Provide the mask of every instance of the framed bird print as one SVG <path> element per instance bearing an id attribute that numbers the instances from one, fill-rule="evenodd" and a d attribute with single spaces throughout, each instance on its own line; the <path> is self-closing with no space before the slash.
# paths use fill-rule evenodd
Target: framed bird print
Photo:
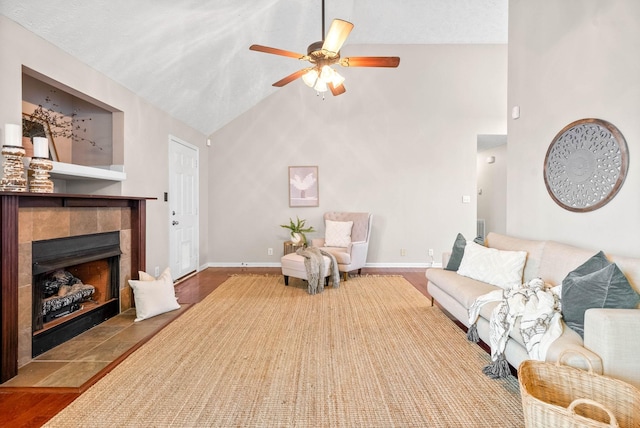
<path id="1" fill-rule="evenodd" d="M 318 177 L 318 166 L 289 166 L 289 207 L 319 207 Z"/>

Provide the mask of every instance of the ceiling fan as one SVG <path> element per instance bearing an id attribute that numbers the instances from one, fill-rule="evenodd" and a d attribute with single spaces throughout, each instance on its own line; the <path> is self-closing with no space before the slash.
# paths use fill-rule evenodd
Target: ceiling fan
<path id="1" fill-rule="evenodd" d="M 275 48 L 254 44 L 250 46 L 250 50 L 294 58 L 310 62 L 311 66 L 299 70 L 274 83 L 274 87 L 281 87 L 301 77 L 306 85 L 313 88 L 318 92 L 325 92 L 329 89 L 334 96 L 343 94 L 346 90 L 343 84 L 344 78 L 331 66 L 336 63 L 344 67 L 399 67 L 400 57 L 349 57 L 341 58 L 340 50 L 355 25 L 351 23 L 340 19 L 334 19 L 325 37 L 324 25 L 325 19 L 324 0 L 322 0 L 322 33 L 324 40 L 315 42 L 308 46 L 306 55 Z"/>

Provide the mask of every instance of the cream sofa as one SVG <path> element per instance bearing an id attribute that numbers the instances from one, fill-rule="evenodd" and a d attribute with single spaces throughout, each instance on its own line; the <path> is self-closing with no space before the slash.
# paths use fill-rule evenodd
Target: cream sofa
<path id="1" fill-rule="evenodd" d="M 565 364 L 582 368 L 587 368 L 584 356 L 588 358 L 595 372 L 624 380 L 640 388 L 640 309 L 588 309 L 585 315 L 584 339 L 563 323 L 563 334 L 550 346 L 545 360 L 555 362 L 563 350 L 578 350 L 583 356 L 568 352 L 563 359 Z M 583 249 L 551 241 L 526 240 L 489 232 L 484 245 L 500 250 L 527 251 L 527 258 L 523 274 L 523 283 L 540 276 L 547 284 L 559 285 L 568 274 L 599 251 Z M 459 275 L 455 272 L 437 268 L 429 268 L 426 272 L 428 293 L 441 307 L 465 326 L 469 328 L 468 309 L 477 297 L 498 288 L 492 285 Z M 505 358 L 516 369 L 528 356 L 517 324 L 506 345 Z M 636 291 L 640 292 L 640 259 L 606 255 L 609 260 L 616 263 Z M 477 324 L 478 335 L 483 342 L 489 343 L 489 321 L 492 310 L 498 303 L 483 305 Z M 447 266 L 449 252 L 443 256 L 443 266 Z"/>

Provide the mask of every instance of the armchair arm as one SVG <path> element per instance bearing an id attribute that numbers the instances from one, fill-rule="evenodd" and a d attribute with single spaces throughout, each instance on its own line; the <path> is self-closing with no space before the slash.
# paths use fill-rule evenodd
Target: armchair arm
<path id="1" fill-rule="evenodd" d="M 357 268 L 363 267 L 366 263 L 366 259 L 368 250 L 368 242 L 364 241 L 360 241 L 356 242 L 351 242 L 351 265 Z"/>
<path id="2" fill-rule="evenodd" d="M 313 238 L 311 241 L 311 245 L 314 247 L 323 247 L 325 243 L 325 239 L 323 238 Z"/>
<path id="3" fill-rule="evenodd" d="M 604 375 L 620 379 L 640 388 L 640 361 L 638 357 L 640 353 L 640 309 L 588 309 L 585 314 L 584 346 L 601 357 Z"/>

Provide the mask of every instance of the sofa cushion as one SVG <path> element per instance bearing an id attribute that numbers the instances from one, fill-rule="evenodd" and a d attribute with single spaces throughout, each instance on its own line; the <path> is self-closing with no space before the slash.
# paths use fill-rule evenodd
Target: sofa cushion
<path id="1" fill-rule="evenodd" d="M 486 294 L 497 289 L 497 287 L 477 280 L 459 275 L 455 272 L 442 269 L 427 269 L 426 276 L 429 281 L 452 297 L 465 308 L 469 308 L 479 296 Z"/>
<path id="2" fill-rule="evenodd" d="M 573 271 L 569 273 L 562 283 L 562 312 L 566 324 L 582 336 L 584 335 L 584 315 L 586 310 L 592 308 L 605 308 L 634 309 L 638 303 L 639 298 L 638 294 L 631 286 L 622 272 L 616 264 L 609 262 L 602 250 Z"/>
<path id="3" fill-rule="evenodd" d="M 351 263 L 351 253 L 347 251 L 347 248 L 343 247 L 324 247 L 323 250 L 329 252 L 335 257 L 338 264 L 342 264 L 347 265 Z"/>
<path id="4" fill-rule="evenodd" d="M 457 273 L 461 275 L 491 284 L 506 289 L 522 284 L 522 276 L 527 254 L 525 251 L 503 251 L 492 248 L 487 248 L 468 240 L 464 255 Z"/>
<path id="5" fill-rule="evenodd" d="M 499 250 L 512 251 L 525 251 L 527 254 L 526 262 L 523 273 L 523 284 L 535 278 L 540 277 L 546 282 L 550 282 L 546 278 L 541 276 L 540 270 L 543 265 L 547 263 L 546 256 L 543 264 L 543 253 L 546 253 L 546 249 L 547 241 L 524 239 L 511 236 L 503 235 L 491 231 L 487 236 L 486 241 L 486 247 L 495 248 Z M 559 281 L 553 284 L 559 284 Z M 564 274 L 570 270 L 569 268 Z"/>

